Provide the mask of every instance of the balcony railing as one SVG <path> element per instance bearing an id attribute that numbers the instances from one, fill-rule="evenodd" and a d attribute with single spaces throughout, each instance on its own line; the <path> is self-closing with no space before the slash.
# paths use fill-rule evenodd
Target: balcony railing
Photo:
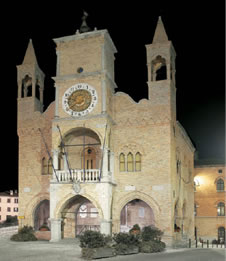
<path id="1" fill-rule="evenodd" d="M 70 172 L 67 170 L 56 170 L 56 175 L 58 179 L 59 182 L 63 183 L 75 181 L 84 182 L 88 183 L 99 182 L 100 180 L 100 170 L 98 169 L 77 170 L 75 170 L 71 169 Z M 54 173 L 53 180 L 55 181 L 57 180 Z"/>

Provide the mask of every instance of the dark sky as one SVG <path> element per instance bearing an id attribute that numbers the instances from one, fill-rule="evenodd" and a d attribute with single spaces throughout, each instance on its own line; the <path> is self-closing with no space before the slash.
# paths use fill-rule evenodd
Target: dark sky
<path id="1" fill-rule="evenodd" d="M 115 80 L 118 86 L 118 91 L 123 91 L 127 93 L 136 101 L 147 97 L 147 81 L 146 50 L 145 45 L 151 43 L 159 14 L 161 15 L 168 37 L 172 41 L 177 54 L 176 65 L 177 111 L 177 118 L 186 130 L 198 151 L 200 159 L 213 158 L 224 158 L 225 140 L 224 136 L 225 76 L 225 69 L 224 64 L 225 54 L 224 50 L 225 42 L 224 1 L 149 1 L 130 1 L 128 5 L 121 5 L 115 1 L 104 2 L 92 4 L 80 4 L 74 1 L 46 6 L 39 1 L 32 5 L 14 5 L 15 12 L 9 7 L 5 7 L 6 16 L 0 21 L 3 27 L 1 41 L 3 71 L 1 77 L 2 98 L 7 102 L 1 104 L 2 110 L 2 139 L 4 155 L 2 161 L 4 168 L 0 185 L 0 190 L 16 189 L 17 185 L 18 140 L 17 135 L 17 76 L 16 65 L 21 64 L 30 38 L 32 38 L 38 62 L 40 67 L 46 75 L 44 98 L 46 108 L 54 98 L 54 90 L 52 77 L 56 75 L 56 62 L 55 45 L 52 39 L 74 34 L 81 24 L 82 10 L 85 9 L 89 14 L 87 22 L 91 28 L 108 29 L 118 51 L 115 63 Z"/>

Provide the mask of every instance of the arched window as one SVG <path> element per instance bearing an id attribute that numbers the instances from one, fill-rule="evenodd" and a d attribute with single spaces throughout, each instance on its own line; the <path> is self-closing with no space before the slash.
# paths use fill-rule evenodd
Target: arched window
<path id="1" fill-rule="evenodd" d="M 48 163 L 45 157 L 44 159 L 43 157 L 42 162 L 42 173 L 43 175 L 47 175 L 48 173 Z"/>
<path id="2" fill-rule="evenodd" d="M 26 75 L 22 82 L 23 86 L 22 93 L 22 97 L 31 97 L 32 95 L 32 78 L 30 76 Z"/>
<path id="3" fill-rule="evenodd" d="M 152 75 L 153 73 L 152 81 L 156 81 L 165 80 L 167 79 L 167 73 L 166 60 L 159 55 L 152 61 Z"/>
<path id="4" fill-rule="evenodd" d="M 47 175 L 52 174 L 52 163 L 50 158 L 47 162 L 47 159 L 44 157 L 42 160 L 42 173 L 43 175 Z"/>
<path id="5" fill-rule="evenodd" d="M 50 158 L 48 161 L 48 170 L 47 174 L 52 174 L 53 169 L 52 168 L 52 161 Z"/>
<path id="6" fill-rule="evenodd" d="M 225 204 L 222 202 L 220 202 L 217 206 L 217 215 L 220 216 L 225 216 Z"/>
<path id="7" fill-rule="evenodd" d="M 126 171 L 125 170 L 125 156 L 122 152 L 119 157 L 119 163 L 120 161 L 119 166 L 120 172 Z"/>
<path id="8" fill-rule="evenodd" d="M 224 242 L 225 242 L 225 228 L 223 227 L 219 227 L 218 230 L 218 238 L 220 241 L 221 243 L 221 241 Z"/>
<path id="9" fill-rule="evenodd" d="M 219 192 L 223 192 L 224 190 L 224 181 L 222 179 L 218 179 L 217 184 L 217 191 Z"/>
<path id="10" fill-rule="evenodd" d="M 134 171 L 134 163 L 133 154 L 130 152 L 127 156 L 127 171 L 130 172 Z"/>
<path id="11" fill-rule="evenodd" d="M 141 171 L 141 155 L 138 151 L 135 156 L 135 171 Z"/>

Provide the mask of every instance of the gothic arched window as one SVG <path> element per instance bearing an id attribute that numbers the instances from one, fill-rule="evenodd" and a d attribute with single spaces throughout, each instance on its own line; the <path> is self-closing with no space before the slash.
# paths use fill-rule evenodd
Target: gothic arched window
<path id="1" fill-rule="evenodd" d="M 141 171 L 141 155 L 138 151 L 135 156 L 135 171 Z"/>
<path id="2" fill-rule="evenodd" d="M 167 71 L 166 60 L 159 55 L 152 61 L 152 72 L 153 76 L 152 81 L 156 81 L 165 80 L 167 79 Z"/>
<path id="3" fill-rule="evenodd" d="M 47 175 L 48 173 L 48 163 L 45 157 L 42 159 L 42 173 L 43 175 Z"/>
<path id="4" fill-rule="evenodd" d="M 219 192 L 223 192 L 224 190 L 224 181 L 222 179 L 218 179 L 217 184 L 217 191 Z"/>
<path id="5" fill-rule="evenodd" d="M 127 171 L 130 172 L 134 171 L 134 162 L 133 155 L 130 151 L 130 153 L 128 153 L 127 158 Z"/>
<path id="6" fill-rule="evenodd" d="M 220 216 L 225 216 L 225 204 L 222 202 L 220 202 L 217 206 L 217 215 Z"/>
<path id="7" fill-rule="evenodd" d="M 52 168 L 52 161 L 50 158 L 48 161 L 48 170 L 47 174 L 52 174 L 53 169 Z"/>
<path id="8" fill-rule="evenodd" d="M 120 172 L 126 171 L 125 170 L 125 156 L 122 152 L 119 157 L 119 166 Z"/>
<path id="9" fill-rule="evenodd" d="M 30 76 L 26 75 L 22 82 L 23 86 L 22 91 L 22 97 L 31 97 L 32 95 L 32 78 Z"/>

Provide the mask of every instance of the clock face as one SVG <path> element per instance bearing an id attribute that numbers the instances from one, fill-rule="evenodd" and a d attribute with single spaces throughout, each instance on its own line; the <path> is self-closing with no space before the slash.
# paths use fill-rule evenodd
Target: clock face
<path id="1" fill-rule="evenodd" d="M 67 90 L 64 94 L 62 100 L 63 110 L 64 108 L 65 112 L 72 116 L 77 117 L 84 116 L 89 113 L 93 110 L 97 102 L 97 93 L 95 89 L 90 85 L 86 83 L 81 83 L 74 85 Z"/>

